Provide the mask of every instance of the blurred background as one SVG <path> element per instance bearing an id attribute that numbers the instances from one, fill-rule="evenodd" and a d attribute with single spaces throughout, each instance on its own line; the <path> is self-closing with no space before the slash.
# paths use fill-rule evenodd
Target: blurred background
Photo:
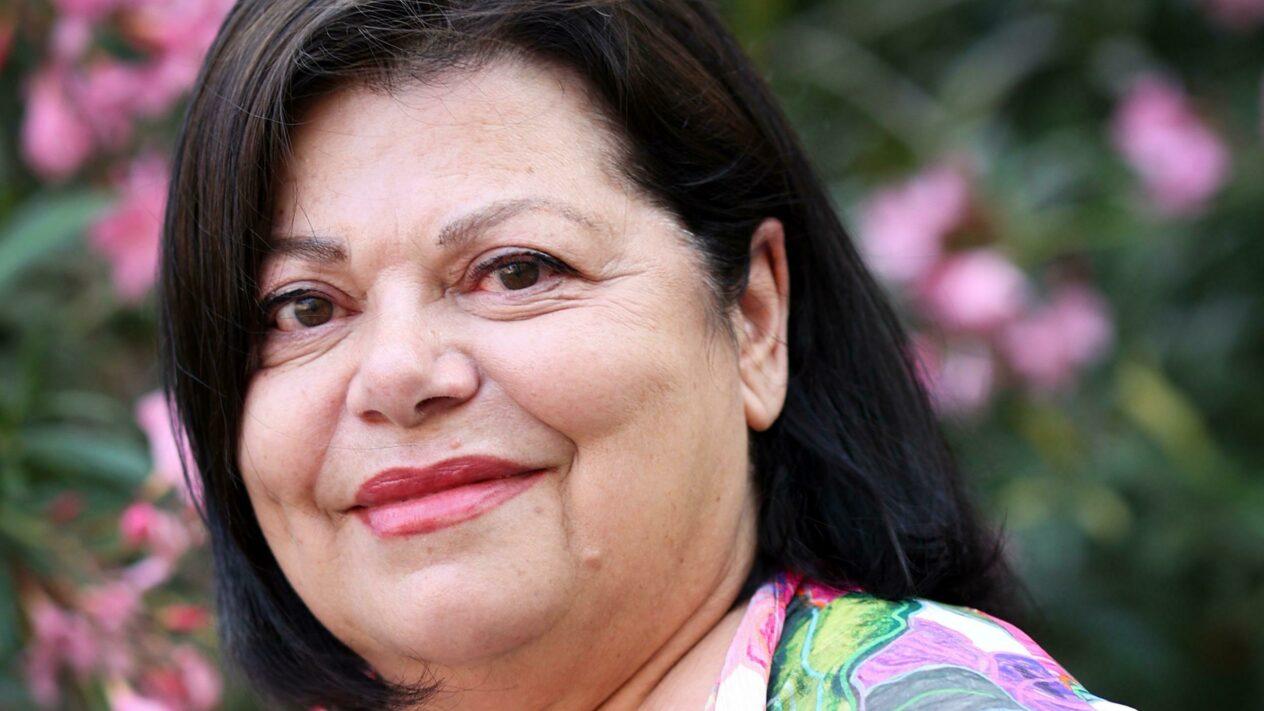
<path id="1" fill-rule="evenodd" d="M 1264 693 L 1264 171 L 1264 0 L 729 0 L 720 6 L 781 97 L 864 254 L 903 310 L 934 397 L 988 517 L 1003 526 L 1036 608 L 1027 630 L 1093 692 L 1146 710 L 1258 708 Z M 164 400 L 156 394 L 154 280 L 169 152 L 188 88 L 230 0 L 3 0 L 0 17 L 0 708 L 194 710 L 259 706 L 217 662 L 205 536 L 184 492 Z"/>

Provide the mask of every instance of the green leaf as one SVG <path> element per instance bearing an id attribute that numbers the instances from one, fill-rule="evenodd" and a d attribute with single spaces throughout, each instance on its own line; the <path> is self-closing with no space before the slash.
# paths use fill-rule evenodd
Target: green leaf
<path id="1" fill-rule="evenodd" d="M 1156 367 L 1134 360 L 1125 360 L 1119 367 L 1116 379 L 1119 400 L 1124 413 L 1163 450 L 1164 454 L 1186 474 L 1190 483 L 1204 490 L 1222 490 L 1232 483 L 1224 480 L 1223 459 L 1201 414 L 1193 403 Z"/>
<path id="2" fill-rule="evenodd" d="M 0 708 L 31 708 L 33 702 L 26 687 L 13 678 L 5 676 L 0 676 Z"/>
<path id="3" fill-rule="evenodd" d="M 111 437 L 80 428 L 61 426 L 26 428 L 20 437 L 21 445 L 29 461 L 55 472 L 73 473 L 130 490 L 141 484 L 151 469 L 147 452 L 134 442 L 116 437 Z"/>
<path id="4" fill-rule="evenodd" d="M 1056 19 L 1045 15 L 1025 17 L 1004 25 L 978 39 L 956 59 L 948 69 L 942 81 L 941 94 L 943 101 L 957 116 L 985 114 L 991 115 L 1010 91 L 1033 72 L 1046 65 L 1053 55 L 1058 37 L 1059 27 Z"/>
<path id="5" fill-rule="evenodd" d="M 13 582 L 12 574 L 6 561 L 0 559 L 0 657 L 8 657 L 19 646 L 19 615 L 17 605 L 16 588 Z"/>
<path id="6" fill-rule="evenodd" d="M 34 200 L 23 206 L 0 232 L 0 290 L 6 288 L 11 281 L 25 269 L 51 253 L 79 239 L 83 231 L 110 201 L 108 194 L 97 191 L 75 191 Z"/>
<path id="7" fill-rule="evenodd" d="M 20 560 L 20 564 L 37 574 L 48 575 L 53 573 L 57 566 L 53 560 L 50 543 L 55 539 L 57 534 L 48 521 L 13 506 L 4 506 L 0 511 L 0 550 Z"/>
<path id="8" fill-rule="evenodd" d="M 106 394 L 84 390 L 66 390 L 46 395 L 42 406 L 42 414 L 50 419 L 88 421 L 106 425 L 112 425 L 129 419 L 133 416 L 129 409 L 115 398 Z"/>

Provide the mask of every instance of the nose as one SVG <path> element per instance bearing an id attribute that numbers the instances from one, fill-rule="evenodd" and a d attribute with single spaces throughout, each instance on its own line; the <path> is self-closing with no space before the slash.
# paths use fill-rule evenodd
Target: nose
<path id="1" fill-rule="evenodd" d="M 439 412 L 469 400 L 478 390 L 480 378 L 476 365 L 470 357 L 446 342 L 441 330 L 417 325 L 425 321 L 412 318 L 390 317 L 379 314 L 361 346 L 362 358 L 348 387 L 347 405 L 353 414 L 369 422 L 389 421 L 402 428 L 412 427 Z M 417 310 L 405 309 L 416 316 L 420 315 Z"/>

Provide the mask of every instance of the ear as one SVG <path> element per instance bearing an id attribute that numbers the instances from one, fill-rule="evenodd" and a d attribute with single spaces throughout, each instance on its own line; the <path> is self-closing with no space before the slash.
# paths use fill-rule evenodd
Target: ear
<path id="1" fill-rule="evenodd" d="M 739 366 L 745 414 L 749 428 L 759 431 L 768 429 L 779 415 L 784 405 L 788 378 L 789 271 L 786 257 L 784 227 L 778 219 L 766 218 L 752 234 L 749 273 L 746 288 L 739 300 L 735 315 L 739 346 Z"/>

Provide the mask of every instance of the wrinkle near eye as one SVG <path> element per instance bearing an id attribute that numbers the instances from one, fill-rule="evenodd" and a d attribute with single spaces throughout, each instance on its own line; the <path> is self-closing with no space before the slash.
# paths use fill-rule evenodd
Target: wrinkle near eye
<path id="1" fill-rule="evenodd" d="M 346 333 L 338 334 L 314 334 L 308 337 L 300 335 L 289 339 L 285 333 L 268 339 L 261 347 L 261 363 L 260 370 L 280 368 L 288 369 L 302 366 L 333 350 L 346 339 Z"/>

